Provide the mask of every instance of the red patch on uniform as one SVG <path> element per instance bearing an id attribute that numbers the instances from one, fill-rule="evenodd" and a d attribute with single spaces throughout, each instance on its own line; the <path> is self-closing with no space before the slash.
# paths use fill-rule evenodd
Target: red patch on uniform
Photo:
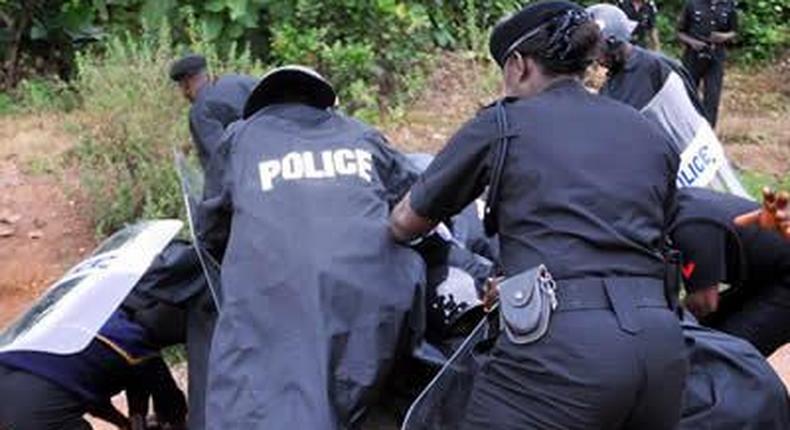
<path id="1" fill-rule="evenodd" d="M 683 266 L 682 267 L 682 272 L 683 276 L 685 279 L 689 279 L 693 273 L 695 269 L 696 265 L 695 262 L 689 262 L 689 263 Z"/>

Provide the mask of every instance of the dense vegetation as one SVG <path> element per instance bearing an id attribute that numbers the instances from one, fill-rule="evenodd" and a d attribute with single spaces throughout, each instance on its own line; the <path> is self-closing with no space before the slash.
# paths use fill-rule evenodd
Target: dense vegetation
<path id="1" fill-rule="evenodd" d="M 0 0 L 0 91 L 0 112 L 24 109 L 81 109 L 77 124 L 81 141 L 70 159 L 79 164 L 84 185 L 94 201 L 98 232 L 102 235 L 135 218 L 178 216 L 181 208 L 177 177 L 171 165 L 172 147 L 187 145 L 186 106 L 165 76 L 169 61 L 186 51 L 206 54 L 215 74 L 230 70 L 260 75 L 267 66 L 290 63 L 309 64 L 326 74 L 338 86 L 343 109 L 371 122 L 386 120 L 417 90 L 425 73 L 441 50 L 464 50 L 485 59 L 488 30 L 498 19 L 524 2 L 514 0 L 47 0 Z M 741 3 L 742 34 L 737 55 L 746 62 L 767 59 L 786 49 L 790 40 L 790 9 L 785 0 L 758 0 Z M 683 0 L 663 0 L 660 25 L 664 42 L 674 40 L 672 27 Z"/>

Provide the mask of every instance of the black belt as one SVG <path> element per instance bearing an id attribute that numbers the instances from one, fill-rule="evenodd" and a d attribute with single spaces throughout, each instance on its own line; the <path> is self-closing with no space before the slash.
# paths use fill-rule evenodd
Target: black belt
<path id="1" fill-rule="evenodd" d="M 558 305 L 555 312 L 600 309 L 612 309 L 616 315 L 621 329 L 630 333 L 638 333 L 640 328 L 633 311 L 639 308 L 657 307 L 662 308 L 671 308 L 667 298 L 665 283 L 662 279 L 647 277 L 610 277 L 606 278 L 588 278 L 557 281 L 556 293 Z"/>

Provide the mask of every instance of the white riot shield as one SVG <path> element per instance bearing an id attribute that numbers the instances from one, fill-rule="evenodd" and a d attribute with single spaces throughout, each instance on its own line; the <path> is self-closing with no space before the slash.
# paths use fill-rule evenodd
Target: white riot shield
<path id="1" fill-rule="evenodd" d="M 185 155 L 177 150 L 173 150 L 176 167 L 180 177 L 182 189 L 192 241 L 197 251 L 198 258 L 205 275 L 211 293 L 218 312 L 220 312 L 222 300 L 220 284 L 220 264 L 205 249 L 198 237 L 196 230 L 195 217 L 197 213 L 198 204 L 202 198 L 204 183 L 204 177 L 202 171 L 194 165 L 190 165 Z"/>
<path id="2" fill-rule="evenodd" d="M 725 154 L 723 147 L 708 122 L 696 109 L 689 98 L 682 78 L 673 71 L 669 75 L 662 88 L 646 106 L 642 109 L 642 113 L 657 123 L 666 131 L 681 153 L 681 160 L 677 182 L 678 187 L 694 186 L 699 187 L 709 187 L 734 194 L 741 197 L 752 199 L 739 180 Z"/>
<path id="3" fill-rule="evenodd" d="M 85 349 L 111 315 L 116 310 L 149 268 L 151 264 L 182 228 L 183 222 L 176 220 L 159 220 L 138 223 L 128 226 L 110 237 L 88 258 L 77 265 L 45 292 L 41 298 L 0 336 L 0 352 L 19 351 L 30 351 L 60 354 L 73 354 Z"/>
<path id="4" fill-rule="evenodd" d="M 436 376 L 411 405 L 402 424 L 401 430 L 453 430 L 459 428 L 463 420 L 475 375 L 479 369 L 478 359 L 475 354 L 475 347 L 488 336 L 489 328 L 487 319 L 483 318 L 468 337 L 463 342 L 444 365 Z"/>

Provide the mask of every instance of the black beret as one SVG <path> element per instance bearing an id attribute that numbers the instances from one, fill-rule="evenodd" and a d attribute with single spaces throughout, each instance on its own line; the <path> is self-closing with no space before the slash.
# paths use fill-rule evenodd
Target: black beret
<path id="1" fill-rule="evenodd" d="M 169 74 L 170 78 L 176 82 L 188 77 L 193 76 L 203 71 L 207 68 L 207 62 L 204 56 L 196 54 L 190 54 L 172 63 Z"/>
<path id="2" fill-rule="evenodd" d="M 337 98 L 336 93 L 331 83 L 314 70 L 304 66 L 294 65 L 288 65 L 271 70 L 265 75 L 254 89 L 246 101 L 242 117 L 246 119 L 262 108 L 281 101 L 289 94 L 303 94 L 308 104 L 320 109 L 325 109 L 335 105 Z"/>
<path id="3" fill-rule="evenodd" d="M 493 29 L 490 39 L 490 51 L 493 59 L 502 67 L 514 48 L 524 41 L 524 37 L 552 19 L 570 10 L 585 11 L 582 7 L 575 3 L 563 0 L 544 0 L 527 5 L 518 12 L 502 21 Z"/>

